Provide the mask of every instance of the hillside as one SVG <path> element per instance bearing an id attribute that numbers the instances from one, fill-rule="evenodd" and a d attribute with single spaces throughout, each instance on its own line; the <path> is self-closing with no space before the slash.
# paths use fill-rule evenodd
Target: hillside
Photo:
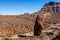
<path id="1" fill-rule="evenodd" d="M 17 34 L 19 34 L 27 32 L 32 31 L 34 27 L 35 19 L 37 15 L 38 14 L 27 14 L 23 15 L 0 15 L 0 37 L 7 36 L 5 35 L 10 36 Z"/>
<path id="2" fill-rule="evenodd" d="M 35 35 L 37 35 L 37 34 L 41 36 L 42 34 L 44 37 L 42 37 L 43 39 L 44 40 L 60 40 L 60 2 L 49 2 L 48 4 L 47 2 L 41 10 L 39 14 L 36 19 L 35 26 L 36 24 L 35 29 Z M 45 39 L 43 38 L 45 37 Z M 36 32 L 36 30 L 37 30 L 37 31 Z"/>

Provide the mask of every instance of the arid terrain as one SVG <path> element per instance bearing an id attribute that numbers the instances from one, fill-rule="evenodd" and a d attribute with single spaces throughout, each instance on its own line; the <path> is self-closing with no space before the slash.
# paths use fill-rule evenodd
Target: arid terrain
<path id="1" fill-rule="evenodd" d="M 33 31 L 35 20 L 37 14 L 27 14 L 25 15 L 15 15 L 17 16 L 13 15 L 12 16 L 10 15 L 6 16 L 8 15 L 1 16 L 3 15 L 0 15 L 0 37 L 3 35 L 7 35 L 7 36 L 11 35 L 9 36 L 21 33 L 30 32 L 28 31 Z"/>
<path id="2" fill-rule="evenodd" d="M 59 5 L 60 5 L 60 3 L 57 2 L 50 2 L 45 4 L 46 4 L 41 8 L 42 9 L 36 12 L 33 13 L 31 14 L 27 14 L 27 13 L 21 15 L 0 15 L 0 37 L 4 38 L 0 40 L 60 40 L 60 29 L 59 28 L 60 28 L 60 6 Z M 37 25 L 37 27 L 39 26 L 39 28 L 42 27 L 42 29 L 40 29 L 41 30 L 41 32 L 38 30 L 38 28 L 35 31 L 37 30 L 37 32 L 36 32 L 37 34 L 40 33 L 40 35 L 39 36 L 36 36 L 33 34 L 34 33 L 34 27 L 35 27 L 35 25 Z M 38 21 L 38 23 L 36 23 L 36 20 Z M 13 39 L 9 38 L 12 37 Z M 41 24 L 41 26 L 39 26 Z M 13 38 L 13 36 L 15 37 Z M 15 36 L 18 36 L 18 37 Z M 24 35 L 22 36 L 22 35 Z M 38 17 L 38 18 L 37 17 Z M 20 34 L 21 34 L 21 35 Z M 25 36 L 24 36 L 25 35 Z M 30 35 L 30 36 L 29 36 Z M 19 38 L 18 38 L 19 37 Z"/>

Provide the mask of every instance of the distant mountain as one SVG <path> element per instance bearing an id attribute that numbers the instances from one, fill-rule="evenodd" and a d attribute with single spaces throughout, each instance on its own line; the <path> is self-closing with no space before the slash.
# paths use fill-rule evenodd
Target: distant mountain
<path id="1" fill-rule="evenodd" d="M 49 12 L 49 10 L 52 14 L 53 12 L 56 13 L 60 13 L 60 2 L 49 2 L 48 4 L 47 2 L 41 10 L 44 11 Z"/>

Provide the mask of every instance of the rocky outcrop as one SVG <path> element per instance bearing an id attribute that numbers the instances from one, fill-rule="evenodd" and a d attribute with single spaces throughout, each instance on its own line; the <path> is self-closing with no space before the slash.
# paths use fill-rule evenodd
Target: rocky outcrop
<path id="1" fill-rule="evenodd" d="M 38 16 L 36 17 L 35 26 L 34 26 L 34 32 L 36 32 L 36 33 L 34 33 L 35 35 L 44 35 L 47 36 L 47 37 L 49 40 L 54 40 L 54 37 L 55 37 L 60 34 L 60 31 L 59 30 L 60 28 L 59 28 L 60 26 L 59 26 L 60 25 L 60 3 L 57 2 L 49 2 L 49 3 L 47 3 L 46 5 L 44 5 L 44 7 L 41 9 L 41 11 L 39 12 Z M 59 38 L 57 38 L 59 40 Z M 59 24 L 59 25 L 56 24 Z M 53 25 L 55 25 L 53 26 Z M 53 37 L 51 38 L 51 37 Z M 37 32 L 36 31 L 37 31 Z M 40 33 L 40 34 L 39 33 Z"/>

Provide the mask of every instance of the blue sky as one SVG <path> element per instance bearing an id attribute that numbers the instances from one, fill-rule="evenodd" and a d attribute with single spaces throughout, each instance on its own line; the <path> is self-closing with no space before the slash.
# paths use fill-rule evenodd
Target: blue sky
<path id="1" fill-rule="evenodd" d="M 0 0 L 0 15 L 18 15 L 23 14 L 27 12 L 28 13 L 32 13 L 37 11 L 41 9 L 45 3 L 52 1 L 59 2 L 60 2 L 60 0 Z"/>

